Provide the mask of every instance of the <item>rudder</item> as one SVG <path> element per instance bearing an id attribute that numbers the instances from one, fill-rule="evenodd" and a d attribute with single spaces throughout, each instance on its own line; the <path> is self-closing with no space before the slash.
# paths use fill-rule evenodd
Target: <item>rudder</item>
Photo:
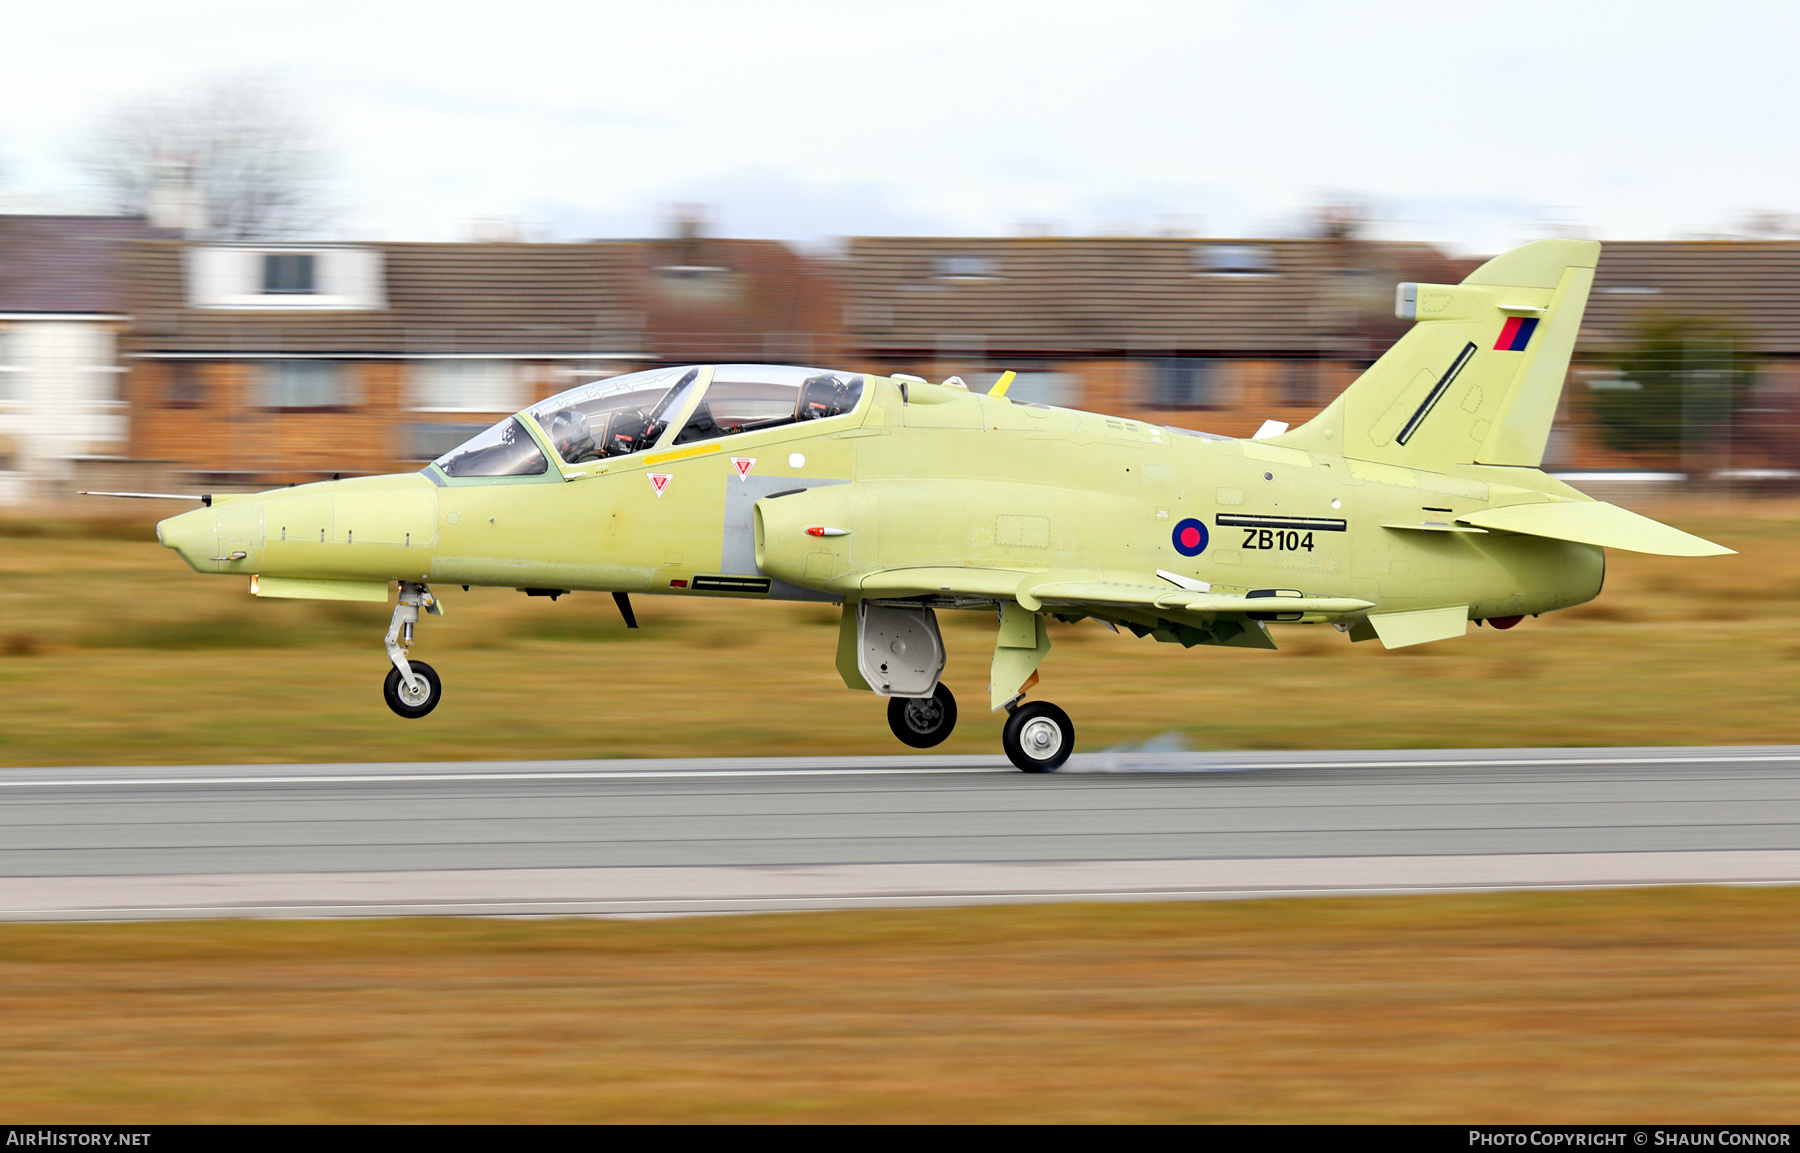
<path id="1" fill-rule="evenodd" d="M 1415 326 L 1313 420 L 1270 441 L 1317 452 L 1434 470 L 1461 463 L 1540 466 L 1601 248 L 1593 241 L 1543 240 L 1523 246 L 1489 260 L 1458 285 L 1404 284 L 1398 286 L 1396 312 Z"/>

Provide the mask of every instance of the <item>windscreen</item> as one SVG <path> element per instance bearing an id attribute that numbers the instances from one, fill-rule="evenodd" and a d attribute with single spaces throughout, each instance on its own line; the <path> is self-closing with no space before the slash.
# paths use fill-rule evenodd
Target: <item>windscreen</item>
<path id="1" fill-rule="evenodd" d="M 447 475 L 454 477 L 490 477 L 540 475 L 546 472 L 549 464 L 537 444 L 516 417 L 509 417 L 440 457 L 433 463 Z"/>

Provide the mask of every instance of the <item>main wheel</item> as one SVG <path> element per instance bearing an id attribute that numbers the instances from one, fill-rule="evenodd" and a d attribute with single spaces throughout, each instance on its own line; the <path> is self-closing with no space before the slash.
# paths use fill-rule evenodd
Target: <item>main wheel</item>
<path id="1" fill-rule="evenodd" d="M 435 708 L 441 697 L 441 681 L 434 669 L 423 661 L 408 661 L 414 675 L 411 683 L 403 687 L 399 669 L 390 667 L 384 685 L 384 697 L 390 709 L 399 716 L 411 719 L 423 717 Z"/>
<path id="2" fill-rule="evenodd" d="M 919 698 L 891 697 L 888 709 L 888 721 L 895 736 L 906 745 L 916 748 L 928 748 L 941 744 L 951 733 L 957 721 L 957 707 L 951 691 L 940 681 L 931 697 Z"/>
<path id="3" fill-rule="evenodd" d="M 1021 770 L 1030 773 L 1041 773 L 1054 771 L 1066 762 L 1074 747 L 1074 730 L 1071 720 L 1063 710 L 1047 702 L 1032 702 L 1016 708 L 1006 721 L 1002 735 L 1003 747 L 1010 761 Z"/>

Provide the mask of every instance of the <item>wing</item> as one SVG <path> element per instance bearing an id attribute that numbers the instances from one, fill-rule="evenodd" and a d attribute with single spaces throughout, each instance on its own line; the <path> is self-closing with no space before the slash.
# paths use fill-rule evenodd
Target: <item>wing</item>
<path id="1" fill-rule="evenodd" d="M 1073 620 L 1086 615 L 1130 628 L 1133 632 L 1185 644 L 1219 644 L 1243 647 L 1273 648 L 1262 622 L 1272 620 L 1324 619 L 1367 611 L 1374 603 L 1352 598 L 1303 596 L 1298 590 L 1259 590 L 1252 596 L 1183 589 L 1151 574 L 1086 570 L 1037 572 L 983 568 L 938 567 L 887 570 L 867 576 L 860 586 L 865 597 L 947 596 L 999 600 L 1013 599 L 1029 611 L 1047 611 Z"/>
<path id="2" fill-rule="evenodd" d="M 924 596 L 951 596 L 984 599 L 1011 599 L 1022 582 L 1033 575 L 1030 571 L 969 567 L 921 567 L 883 570 L 866 576 L 860 586 L 865 597 L 873 596 L 898 598 Z"/>

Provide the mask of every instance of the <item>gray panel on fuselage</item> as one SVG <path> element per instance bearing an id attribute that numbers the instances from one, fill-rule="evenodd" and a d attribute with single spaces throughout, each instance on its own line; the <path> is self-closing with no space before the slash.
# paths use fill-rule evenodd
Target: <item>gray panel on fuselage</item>
<path id="1" fill-rule="evenodd" d="M 753 513 L 756 501 L 774 494 L 849 483 L 842 479 L 759 477 L 739 478 L 733 474 L 726 480 L 721 561 L 721 573 L 729 575 L 766 575 L 756 566 Z M 769 595 L 772 599 L 835 601 L 839 598 L 774 579 Z"/>

